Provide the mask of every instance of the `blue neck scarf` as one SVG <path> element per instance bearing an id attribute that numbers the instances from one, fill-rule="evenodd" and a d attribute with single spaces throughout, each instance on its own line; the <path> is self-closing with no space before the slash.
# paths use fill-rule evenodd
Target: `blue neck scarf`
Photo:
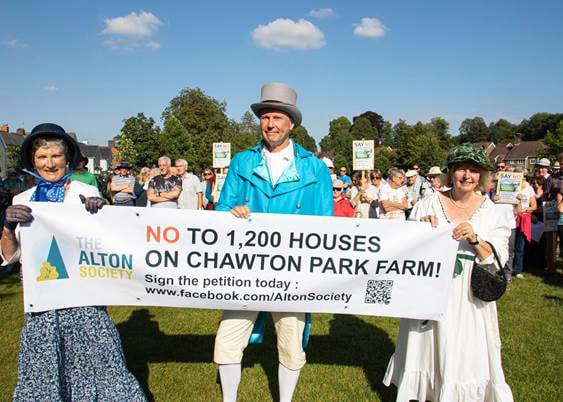
<path id="1" fill-rule="evenodd" d="M 64 185 L 72 173 L 73 172 L 69 172 L 56 182 L 51 182 L 46 180 L 42 177 L 36 173 L 26 169 L 22 169 L 27 173 L 31 175 L 37 179 L 36 189 L 31 198 L 31 201 L 40 202 L 59 202 L 59 203 L 64 201 L 65 189 Z"/>

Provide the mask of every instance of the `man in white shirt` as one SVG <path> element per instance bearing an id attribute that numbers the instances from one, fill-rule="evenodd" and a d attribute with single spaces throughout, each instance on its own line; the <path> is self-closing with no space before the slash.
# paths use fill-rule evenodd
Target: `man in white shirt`
<path id="1" fill-rule="evenodd" d="M 404 173 L 402 170 L 395 168 L 390 168 L 388 174 L 389 177 L 387 185 L 381 186 L 379 196 L 380 209 L 382 213 L 380 217 L 382 219 L 391 219 L 406 220 L 405 210 L 408 208 L 407 198 L 405 193 L 401 188 L 405 181 Z"/>
<path id="2" fill-rule="evenodd" d="M 183 159 L 177 159 L 175 162 L 176 174 L 182 181 L 182 190 L 178 199 L 178 208 L 183 209 L 187 209 L 198 210 L 203 208 L 202 193 L 202 187 L 198 178 L 194 174 L 187 172 L 187 161 Z"/>
<path id="3" fill-rule="evenodd" d="M 240 152 L 232 159 L 216 210 L 229 211 L 238 218 L 248 218 L 252 212 L 333 216 L 332 182 L 326 165 L 305 149 L 290 139 L 290 131 L 301 123 L 302 116 L 296 105 L 297 94 L 289 85 L 281 83 L 269 83 L 262 87 L 260 102 L 252 104 L 251 108 L 259 118 L 263 141 L 253 148 Z M 218 364 L 224 401 L 236 401 L 241 375 L 241 361 L 256 320 L 266 316 L 255 311 L 230 311 L 225 311 L 215 340 L 214 361 Z M 280 401 L 287 402 L 291 400 L 302 368 L 306 362 L 304 348 L 307 338 L 307 313 L 273 312 L 272 317 L 275 324 L 278 342 L 278 374 Z"/>

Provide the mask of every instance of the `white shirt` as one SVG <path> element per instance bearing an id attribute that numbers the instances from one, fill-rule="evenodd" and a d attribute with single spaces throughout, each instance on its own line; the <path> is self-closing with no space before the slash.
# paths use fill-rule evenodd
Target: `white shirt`
<path id="1" fill-rule="evenodd" d="M 269 151 L 265 146 L 262 151 L 262 156 L 265 160 L 269 171 L 272 185 L 275 185 L 283 173 L 289 165 L 294 158 L 294 152 L 293 141 L 289 140 L 289 145 L 285 148 L 278 152 L 273 153 Z"/>
<path id="2" fill-rule="evenodd" d="M 195 210 L 198 208 L 197 201 L 197 194 L 202 192 L 202 187 L 200 182 L 198 178 L 194 175 L 190 173 L 186 173 L 182 178 L 182 190 L 178 199 L 178 208 L 183 209 L 190 209 Z"/>
<path id="3" fill-rule="evenodd" d="M 395 189 L 389 185 L 383 186 L 381 184 L 379 194 L 379 203 L 381 204 L 382 201 L 390 201 L 394 203 L 401 203 L 402 199 L 406 197 L 406 195 L 403 188 L 399 188 Z M 399 219 L 405 219 L 405 214 L 403 210 L 394 211 L 382 214 L 382 218 Z M 383 211 L 383 209 L 380 210 Z"/>
<path id="4" fill-rule="evenodd" d="M 531 185 L 526 185 L 526 187 L 522 189 L 521 189 L 520 193 L 521 197 L 521 204 L 522 208 L 529 208 L 530 206 L 530 198 L 535 196 L 535 193 Z"/>
<path id="5" fill-rule="evenodd" d="M 358 202 L 355 206 L 353 200 L 357 195 L 359 191 L 358 187 L 354 186 L 350 189 L 351 197 L 351 202 L 355 208 L 356 212 L 360 212 L 362 218 L 369 218 L 369 211 L 371 204 L 363 202 Z M 373 200 L 377 204 L 379 193 L 379 188 L 371 184 L 368 184 L 367 189 L 366 187 L 365 193 L 368 198 Z"/>

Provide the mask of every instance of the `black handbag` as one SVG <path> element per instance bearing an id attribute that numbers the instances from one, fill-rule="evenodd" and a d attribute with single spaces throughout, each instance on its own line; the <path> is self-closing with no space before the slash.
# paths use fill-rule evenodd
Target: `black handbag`
<path id="1" fill-rule="evenodd" d="M 507 280 L 504 267 L 501 264 L 497 253 L 493 245 L 489 242 L 487 242 L 490 246 L 500 269 L 498 273 L 494 273 L 474 263 L 472 272 L 470 285 L 474 296 L 484 301 L 490 302 L 498 300 L 504 293 L 507 287 Z"/>

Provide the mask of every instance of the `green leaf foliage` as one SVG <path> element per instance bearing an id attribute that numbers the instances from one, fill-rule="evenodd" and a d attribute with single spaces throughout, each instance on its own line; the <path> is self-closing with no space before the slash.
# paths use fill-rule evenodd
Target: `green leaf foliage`
<path id="1" fill-rule="evenodd" d="M 334 161 L 335 167 L 346 166 L 350 172 L 352 165 L 352 144 L 353 138 L 350 132 L 352 125 L 348 118 L 342 116 L 331 121 L 329 125 L 329 133 L 320 142 L 320 147 L 322 152 L 328 152 L 333 151 L 335 155 Z"/>
<path id="2" fill-rule="evenodd" d="M 374 158 L 374 162 L 375 168 L 380 170 L 384 174 L 393 166 L 392 159 L 390 154 L 384 146 L 378 150 L 376 150 Z"/>
<path id="3" fill-rule="evenodd" d="M 408 125 L 404 120 L 400 120 L 393 128 L 397 142 L 396 150 L 398 154 L 398 165 L 406 169 L 415 163 L 418 164 L 423 172 L 428 170 L 431 166 L 442 166 L 445 162 L 448 146 L 447 144 L 451 141 L 451 137 L 445 137 L 443 130 L 441 137 L 438 128 L 443 127 L 443 122 L 436 120 L 427 124 L 419 122 L 412 126 Z"/>
<path id="4" fill-rule="evenodd" d="M 501 143 L 512 142 L 518 138 L 517 130 L 517 126 L 504 119 L 500 119 L 494 123 L 490 122 L 489 129 L 490 133 L 489 140 L 496 144 Z"/>
<path id="5" fill-rule="evenodd" d="M 309 135 L 307 129 L 303 126 L 296 126 L 291 132 L 290 136 L 299 144 L 311 152 L 316 153 L 317 151 L 317 145 L 315 139 Z"/>
<path id="6" fill-rule="evenodd" d="M 158 143 L 160 128 L 156 126 L 153 118 L 148 118 L 141 112 L 136 115 L 124 120 L 124 125 L 116 139 L 116 147 L 121 161 L 126 161 L 138 168 L 146 166 L 154 166 L 159 156 L 159 145 Z"/>
<path id="7" fill-rule="evenodd" d="M 21 163 L 21 146 L 19 145 L 8 146 L 6 153 L 5 151 L 5 155 L 7 159 L 7 164 L 6 166 L 9 170 L 10 168 L 15 169 L 20 169 L 22 168 Z"/>
<path id="8" fill-rule="evenodd" d="M 262 137 L 260 128 L 252 112 L 247 111 L 242 115 L 240 122 L 232 122 L 232 133 L 230 137 L 232 155 L 254 146 L 260 141 Z"/>
<path id="9" fill-rule="evenodd" d="M 381 144 L 385 146 L 393 147 L 395 144 L 395 139 L 393 135 L 393 131 L 391 123 L 387 121 L 385 121 L 382 127 L 382 130 L 380 134 L 381 140 Z"/>
<path id="10" fill-rule="evenodd" d="M 376 145 L 379 141 L 376 134 L 378 134 L 376 129 L 366 117 L 360 117 L 355 120 L 350 130 L 351 135 L 353 140 L 374 140 Z"/>
<path id="11" fill-rule="evenodd" d="M 563 119 L 563 113 L 551 114 L 553 113 L 536 113 L 528 119 L 525 119 L 518 125 L 517 132 L 520 133 L 523 140 L 536 140 L 544 138 L 549 130 L 554 134 L 558 129 L 560 123 Z"/>
<path id="12" fill-rule="evenodd" d="M 226 102 L 220 102 L 206 94 L 199 88 L 185 88 L 175 97 L 169 103 L 162 116 L 165 121 L 172 115 L 176 117 L 187 132 L 186 141 L 190 148 L 186 157 L 192 160 L 191 166 L 196 173 L 212 165 L 212 142 L 229 142 L 233 132 L 233 125 L 226 114 Z"/>
<path id="13" fill-rule="evenodd" d="M 188 131 L 174 114 L 169 114 L 164 123 L 164 127 L 159 136 L 160 156 L 165 155 L 171 158 L 173 161 L 177 159 L 185 159 L 188 163 L 188 169 L 191 170 L 196 163 L 195 155 L 191 152 L 193 149 L 193 137 L 189 135 Z"/>
<path id="14" fill-rule="evenodd" d="M 459 130 L 460 134 L 459 139 L 460 144 L 465 142 L 472 143 L 486 141 L 490 140 L 490 132 L 489 128 L 482 117 L 475 117 L 473 118 L 468 118 L 462 121 Z"/>
<path id="15" fill-rule="evenodd" d="M 553 162 L 559 159 L 561 154 L 563 156 L 563 120 L 559 122 L 559 126 L 556 131 L 553 132 L 548 130 L 545 136 L 544 141 L 548 148 L 539 151 L 540 157 L 545 157 L 549 159 Z"/>

